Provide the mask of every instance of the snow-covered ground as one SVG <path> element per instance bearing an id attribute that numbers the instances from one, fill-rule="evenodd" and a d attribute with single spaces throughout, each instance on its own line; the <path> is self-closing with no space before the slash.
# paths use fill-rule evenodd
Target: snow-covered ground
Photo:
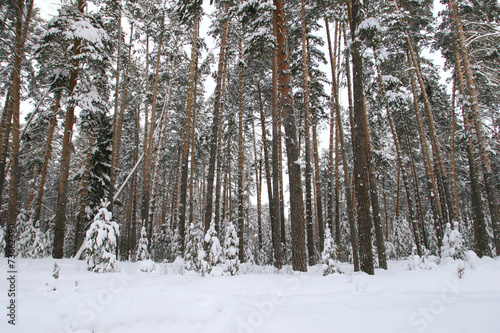
<path id="1" fill-rule="evenodd" d="M 119 262 L 120 272 L 99 274 L 87 272 L 85 261 L 45 259 L 17 259 L 16 261 L 17 271 L 16 327 L 7 323 L 8 281 L 4 276 L 0 283 L 0 303 L 3 310 L 0 332 L 50 333 L 75 332 L 117 333 L 136 332 L 166 332 L 171 333 L 212 332 L 216 333 L 233 332 L 311 333 L 330 332 L 500 332 L 500 259 L 484 258 L 466 266 L 462 279 L 458 279 L 457 264 L 450 259 L 431 270 L 408 270 L 408 261 L 390 261 L 388 271 L 376 270 L 375 276 L 352 272 L 352 265 L 340 264 L 346 274 L 322 277 L 322 266 L 310 267 L 308 273 L 295 273 L 288 267 L 277 273 L 270 267 L 250 266 L 242 265 L 239 276 L 205 277 L 189 272 L 182 273 L 175 264 L 160 264 L 156 271 L 145 273 L 140 268 L 152 268 L 140 263 Z M 7 259 L 0 258 L 0 271 L 7 275 Z M 55 262 L 60 268 L 60 276 L 57 280 L 52 277 Z"/>

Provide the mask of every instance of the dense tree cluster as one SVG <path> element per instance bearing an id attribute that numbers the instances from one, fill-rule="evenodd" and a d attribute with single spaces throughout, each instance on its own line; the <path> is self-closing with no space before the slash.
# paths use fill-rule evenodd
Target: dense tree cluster
<path id="1" fill-rule="evenodd" d="M 441 254 L 442 248 L 451 258 L 469 248 L 481 256 L 496 256 L 500 248 L 500 27 L 498 2 L 443 0 L 439 16 L 431 1 L 324 1 L 240 0 L 217 1 L 155 0 L 65 0 L 54 17 L 44 20 L 32 0 L 10 0 L 0 3 L 0 99 L 3 103 L 0 121 L 0 246 L 7 227 L 17 227 L 19 255 L 38 257 L 50 254 L 56 258 L 100 254 L 97 244 L 105 244 L 103 264 L 87 258 L 91 270 L 114 270 L 115 259 L 169 261 L 182 256 L 188 269 L 207 272 L 220 265 L 227 274 L 237 274 L 240 262 L 251 261 L 280 268 L 287 263 L 300 272 L 322 261 L 328 265 L 328 273 L 338 271 L 336 260 L 353 262 L 354 268 L 374 275 L 374 267 L 387 269 L 387 259 Z M 424 54 L 441 53 L 452 78 L 444 83 L 441 70 Z M 216 83 L 213 95 L 207 96 L 207 81 Z M 204 43 L 208 35 L 217 43 L 213 50 Z M 204 22 L 212 21 L 208 32 Z"/>

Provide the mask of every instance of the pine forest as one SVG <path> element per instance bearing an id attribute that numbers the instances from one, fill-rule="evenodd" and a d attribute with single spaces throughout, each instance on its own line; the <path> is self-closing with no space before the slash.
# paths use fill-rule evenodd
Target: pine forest
<path id="1" fill-rule="evenodd" d="M 120 266 L 139 262 L 142 272 L 159 271 L 163 265 L 202 276 L 235 276 L 252 265 L 290 274 L 319 270 L 321 275 L 363 272 L 368 276 L 386 273 L 391 263 L 403 261 L 411 269 L 428 269 L 448 260 L 457 264 L 459 278 L 468 261 L 495 263 L 499 275 L 500 233 L 500 3 L 495 0 L 209 0 L 13 0 L 1 0 L 0 5 L 0 247 L 4 257 L 40 259 L 59 275 L 59 259 L 70 258 L 92 272 L 120 272 Z"/>

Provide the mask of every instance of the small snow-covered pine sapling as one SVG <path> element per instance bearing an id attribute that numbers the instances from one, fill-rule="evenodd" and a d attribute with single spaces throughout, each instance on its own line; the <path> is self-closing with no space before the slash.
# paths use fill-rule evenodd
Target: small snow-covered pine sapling
<path id="1" fill-rule="evenodd" d="M 146 228 L 142 226 L 141 231 L 141 236 L 138 243 L 138 247 L 136 257 L 136 261 L 142 261 L 151 259 L 151 256 L 149 252 L 148 247 L 149 243 L 148 242 Z"/>
<path id="2" fill-rule="evenodd" d="M 187 235 L 185 253 L 184 257 L 185 263 L 185 269 L 189 271 L 189 270 L 204 273 L 204 252 L 202 242 L 202 235 L 200 231 L 195 227 L 194 223 L 191 223 L 187 231 Z"/>
<path id="3" fill-rule="evenodd" d="M 465 251 L 463 246 L 464 242 L 461 234 L 458 229 L 459 229 L 459 223 L 455 221 L 453 230 L 451 228 L 451 224 L 447 222 L 445 233 L 443 237 L 442 245 L 441 250 L 441 258 L 445 258 L 450 257 L 456 260 L 465 258 Z"/>
<path id="4" fill-rule="evenodd" d="M 238 274 L 240 261 L 239 260 L 239 239 L 232 221 L 228 226 L 226 230 L 226 235 L 224 245 L 224 258 L 225 258 L 223 267 L 225 273 L 232 275 Z"/>
<path id="5" fill-rule="evenodd" d="M 215 226 L 214 221 L 212 221 L 210 227 L 205 236 L 205 241 L 208 245 L 207 262 L 209 271 L 213 267 L 217 266 L 223 262 L 223 250 L 219 240 Z"/>
<path id="6" fill-rule="evenodd" d="M 323 276 L 324 276 L 336 273 L 343 274 L 342 270 L 338 266 L 338 262 L 336 252 L 337 252 L 337 248 L 335 244 L 329 227 L 325 228 L 324 248 L 322 254 L 322 258 L 325 267 L 323 272 Z"/>
<path id="7" fill-rule="evenodd" d="M 119 226 L 116 222 L 112 221 L 112 213 L 106 209 L 108 202 L 101 202 L 102 206 L 94 218 L 94 220 L 86 234 L 84 245 L 87 265 L 89 271 L 101 273 L 106 272 L 111 272 L 116 271 L 116 254 L 117 238 L 119 235 Z"/>
<path id="8" fill-rule="evenodd" d="M 48 235 L 47 235 L 34 226 L 33 220 L 29 217 L 26 211 L 22 210 L 18 215 L 16 224 L 17 234 L 19 235 L 19 239 L 16 245 L 18 255 L 27 258 L 41 258 L 47 255 L 51 250 L 46 248 L 50 246 L 50 241 Z"/>

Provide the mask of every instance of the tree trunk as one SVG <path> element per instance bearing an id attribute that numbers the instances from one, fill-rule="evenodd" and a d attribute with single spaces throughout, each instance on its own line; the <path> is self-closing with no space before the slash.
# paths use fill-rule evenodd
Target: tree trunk
<path id="1" fill-rule="evenodd" d="M 180 185 L 179 221 L 179 232 L 181 249 L 181 253 L 184 253 L 186 218 L 187 192 L 189 154 L 191 134 L 192 130 L 190 126 L 194 127 L 193 114 L 193 110 L 195 90 L 195 77 L 197 53 L 197 45 L 199 20 L 196 16 L 193 29 L 191 48 L 191 55 L 188 85 L 188 93 L 186 109 L 186 118 L 184 128 L 184 135 L 182 157 L 181 155 L 182 167 Z"/>
<path id="2" fill-rule="evenodd" d="M 191 151 L 190 172 L 189 199 L 190 197 L 189 206 L 189 224 L 194 223 L 194 173 L 195 163 L 194 165 L 196 146 L 195 148 L 196 126 L 196 110 L 197 106 L 198 70 L 198 57 L 196 57 L 195 62 L 195 74 L 194 78 L 195 84 L 194 84 L 193 107 L 193 114 L 192 116 L 193 120 L 191 136 Z"/>
<path id="3" fill-rule="evenodd" d="M 240 262 L 245 262 L 244 249 L 244 150 L 243 143 L 244 139 L 243 132 L 243 72 L 242 65 L 239 65 L 238 75 L 239 79 L 238 90 L 238 158 L 238 225 L 239 251 L 239 258 Z M 240 63 L 243 61 L 242 56 L 242 43 L 240 38 L 239 43 L 239 57 Z"/>
<path id="4" fill-rule="evenodd" d="M 275 225 L 279 223 L 279 213 L 276 209 L 276 203 L 274 199 L 277 192 L 273 190 L 274 176 L 272 180 L 271 179 L 270 167 L 269 162 L 268 143 L 266 131 L 264 109 L 261 91 L 260 84 L 257 80 L 257 91 L 259 104 L 261 128 L 262 141 L 264 157 L 264 161 L 269 207 L 270 225 L 275 259 L 274 262 L 275 267 L 279 269 L 282 268 L 277 266 L 279 260 L 279 265 L 281 265 L 281 259 L 277 260 L 281 257 L 281 245 L 279 231 L 275 233 Z M 273 151 L 273 162 L 274 164 L 274 149 Z M 279 249 L 279 253 L 277 253 L 277 249 Z M 274 168 L 273 170 L 273 177 L 274 175 Z"/>
<path id="5" fill-rule="evenodd" d="M 301 0 L 302 30 L 302 52 L 303 74 L 303 92 L 304 114 L 305 157 L 304 161 L 305 165 L 305 184 L 306 218 L 307 244 L 309 265 L 313 266 L 316 262 L 315 254 L 314 233 L 313 219 L 311 178 L 312 174 L 311 164 L 310 133 L 309 97 L 308 82 L 307 46 L 306 37 L 305 7 L 304 0 Z"/>
<path id="6" fill-rule="evenodd" d="M 281 172 L 281 135 L 280 137 L 281 129 L 280 123 L 281 115 L 278 97 L 278 80 L 277 57 L 276 49 L 273 53 L 272 72 L 272 158 L 272 168 L 273 172 L 272 185 L 272 192 L 274 195 L 269 203 L 271 208 L 271 213 L 270 220 L 273 227 L 273 238 L 274 260 L 274 264 L 277 269 L 281 269 L 283 260 L 283 247 L 286 242 L 284 231 L 284 215 L 283 202 L 281 201 L 282 193 L 280 188 Z M 278 227 L 275 225 L 281 225 L 281 235 L 278 236 Z M 276 25 L 273 21 L 273 28 L 276 32 Z M 270 188 L 268 185 L 268 192 Z M 262 102 L 260 102 L 262 108 Z"/>
<path id="7" fill-rule="evenodd" d="M 261 163 L 257 156 L 261 155 L 257 153 L 257 149 L 255 137 L 255 127 L 254 120 L 253 116 L 251 120 L 252 126 L 252 135 L 254 155 L 254 159 L 255 175 L 256 179 L 255 183 L 256 185 L 257 207 L 257 216 L 258 238 L 258 250 L 261 251 L 262 247 L 262 219 L 261 196 Z M 259 265 L 263 263 L 258 262 Z"/>
<path id="8" fill-rule="evenodd" d="M 67 194 L 70 163 L 71 146 L 72 146 L 71 140 L 72 138 L 74 118 L 75 105 L 71 104 L 67 110 L 65 120 L 63 141 L 61 163 L 60 162 L 59 184 L 57 202 L 56 217 L 54 231 L 54 239 L 53 258 L 62 258 L 64 253 L 63 251 L 64 245 L 64 237 L 66 221 L 66 208 L 68 200 Z M 73 68 L 70 75 L 69 88 L 70 93 L 73 94 L 78 81 L 79 71 L 79 65 L 78 60 L 75 59 L 73 63 Z M 73 47 L 73 58 L 77 58 L 80 53 L 81 39 L 75 39 Z M 78 10 L 83 14 L 86 4 L 86 0 L 78 0 Z"/>
<path id="9" fill-rule="evenodd" d="M 274 19 L 276 26 L 276 34 L 278 50 L 278 60 L 279 86 L 282 100 L 284 124 L 286 135 L 286 144 L 288 164 L 290 191 L 291 221 L 292 227 L 292 265 L 294 270 L 299 271 L 307 271 L 307 261 L 305 245 L 305 233 L 302 184 L 299 160 L 299 148 L 297 139 L 296 122 L 293 106 L 290 66 L 288 54 L 287 37 L 283 4 L 282 0 L 274 0 Z"/>
<path id="10" fill-rule="evenodd" d="M 204 222 L 205 232 L 210 228 L 210 224 L 212 220 L 213 202 L 214 180 L 216 161 L 218 137 L 222 95 L 222 81 L 224 69 L 227 33 L 228 27 L 228 21 L 226 20 L 223 24 L 222 28 L 218 67 L 215 94 L 215 101 L 213 115 L 213 121 L 211 133 L 210 153 L 209 162 L 209 168 L 207 178 L 206 202 Z M 228 13 L 229 4 L 226 2 L 224 9 L 224 14 Z"/>
<path id="11" fill-rule="evenodd" d="M 133 33 L 134 25 L 132 21 L 130 29 L 130 36 L 127 65 L 125 74 L 120 106 L 118 109 L 118 95 L 119 91 L 116 87 L 115 96 L 115 114 L 117 113 L 116 119 L 117 123 L 113 128 L 113 135 L 112 158 L 110 172 L 110 185 L 109 198 L 110 204 L 109 209 L 113 212 L 114 202 L 114 198 L 116 179 L 116 170 L 120 156 L 121 142 L 123 123 L 124 115 L 128 93 L 128 80 L 132 58 L 131 57 L 132 51 Z M 117 73 L 116 85 L 119 86 L 119 77 L 120 69 L 117 63 Z"/>
<path id="12" fill-rule="evenodd" d="M 417 123 L 417 127 L 419 134 L 421 149 L 423 157 L 424 167 L 426 175 L 428 195 L 429 200 L 433 214 L 436 233 L 438 241 L 438 248 L 440 248 L 442 244 L 443 230 L 442 209 L 440 200 L 438 199 L 439 193 L 433 166 L 431 162 L 430 154 L 426 137 L 423 121 L 420 110 L 415 79 L 413 73 L 414 69 L 413 66 L 409 72 L 411 82 L 413 97 L 415 112 Z M 408 62 L 409 66 L 412 66 L 412 62 L 409 54 L 408 55 Z"/>
<path id="13" fill-rule="evenodd" d="M 318 153 L 317 126 L 318 119 L 315 117 L 313 125 L 313 155 L 315 174 L 315 183 L 316 189 L 315 193 L 316 213 L 317 211 L 316 219 L 318 231 L 319 241 L 319 252 L 323 252 L 324 240 L 324 235 L 323 212 L 322 195 L 320 178 L 319 157 Z"/>
<path id="14" fill-rule="evenodd" d="M 338 135 L 339 137 L 340 147 L 344 172 L 344 183 L 350 231 L 351 244 L 353 256 L 354 271 L 360 271 L 358 238 L 358 231 L 356 225 L 356 221 L 354 205 L 354 194 L 351 186 L 352 182 L 350 176 L 350 171 L 347 162 L 347 156 L 344 137 L 342 121 L 340 109 L 338 82 L 334 84 L 336 90 L 335 95 L 335 107 Z M 346 47 L 346 70 L 349 105 L 349 112 L 351 116 L 353 114 L 351 73 L 349 63 L 350 62 L 349 55 L 349 49 Z M 345 25 L 343 25 L 344 39 L 345 47 L 347 44 L 347 37 Z M 336 78 L 332 76 L 332 80 Z"/>
<path id="15" fill-rule="evenodd" d="M 491 251 L 489 245 L 489 237 L 483 209 L 483 203 L 479 178 L 479 174 L 474 153 L 474 143 L 472 139 L 472 115 L 467 109 L 463 109 L 463 113 L 467 142 L 467 152 L 469 168 L 470 185 L 471 193 L 471 202 L 474 225 L 474 230 L 475 248 L 476 252 L 479 257 L 486 256 L 491 256 Z M 462 60 L 458 48 L 455 53 L 456 61 L 456 71 L 458 82 L 459 91 L 462 96 L 466 96 L 465 89 L 465 84 L 462 69 Z"/>
<path id="16" fill-rule="evenodd" d="M 373 257 L 371 241 L 371 228 L 372 222 L 370 214 L 370 179 L 369 172 L 370 162 L 369 155 L 370 143 L 367 135 L 366 122 L 366 112 L 363 87 L 363 61 L 360 51 L 361 43 L 357 38 L 357 31 L 362 19 L 362 6 L 359 0 L 356 0 L 351 3 L 351 33 L 353 41 L 350 50 L 352 55 L 353 71 L 353 103 L 354 122 L 351 124 L 352 130 L 355 180 L 356 188 L 357 210 L 358 216 L 358 228 L 360 244 L 360 248 L 361 270 L 370 275 L 374 275 Z"/>
<path id="17" fill-rule="evenodd" d="M 116 69 L 115 88 L 114 103 L 113 126 L 112 150 L 110 172 L 109 202 L 109 210 L 113 213 L 114 203 L 114 197 L 116 177 L 116 169 L 119 157 L 120 141 L 118 126 L 119 118 L 121 118 L 119 106 L 119 90 L 121 69 L 120 65 L 121 51 L 122 27 L 122 23 L 121 0 L 118 6 L 118 29 L 117 46 Z M 131 46 L 130 44 L 129 53 L 129 61 L 130 63 Z M 133 32 L 131 31 L 130 37 L 132 40 Z M 133 28 L 133 23 L 131 25 Z"/>
<path id="18" fill-rule="evenodd" d="M 479 109 L 479 104 L 478 95 L 469 57 L 469 53 L 466 42 L 463 26 L 458 11 L 456 0 L 450 0 L 449 5 L 453 13 L 453 17 L 456 27 L 456 34 L 458 46 L 465 75 L 467 89 L 474 126 L 479 145 L 480 159 L 481 157 L 485 189 L 492 222 L 492 227 L 494 235 L 494 242 L 496 250 L 496 254 L 500 255 L 500 208 L 498 202 L 496 190 L 497 186 L 497 181 L 492 169 L 488 149 L 488 144 L 485 137 Z"/>
<path id="19" fill-rule="evenodd" d="M 141 217 L 143 225 L 146 229 L 149 244 L 151 244 L 152 230 L 152 221 L 149 221 L 149 215 L 151 195 L 151 178 L 153 151 L 153 141 L 155 120 L 157 99 L 158 93 L 159 75 L 161 60 L 161 52 L 163 44 L 164 30 L 163 23 L 162 25 L 158 46 L 158 47 L 155 71 L 155 78 L 153 88 L 153 98 L 151 108 L 151 113 L 149 123 L 148 135 L 147 139 L 147 146 L 145 143 L 145 147 L 144 164 L 143 185 Z"/>

